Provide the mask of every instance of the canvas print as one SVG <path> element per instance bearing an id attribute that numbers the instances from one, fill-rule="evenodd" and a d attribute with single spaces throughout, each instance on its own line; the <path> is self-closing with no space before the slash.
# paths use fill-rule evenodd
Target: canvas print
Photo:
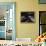
<path id="1" fill-rule="evenodd" d="M 34 23 L 35 21 L 34 12 L 21 12 L 21 22 L 24 23 Z"/>

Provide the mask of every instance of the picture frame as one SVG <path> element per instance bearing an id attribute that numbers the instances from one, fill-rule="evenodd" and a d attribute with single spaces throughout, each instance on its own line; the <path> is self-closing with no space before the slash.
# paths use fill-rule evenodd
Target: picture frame
<path id="1" fill-rule="evenodd" d="M 34 11 L 33 13 L 32 11 L 30 12 L 26 11 L 28 12 L 21 12 L 21 23 L 34 23 L 35 21 Z"/>
<path id="2" fill-rule="evenodd" d="M 39 23 L 41 24 L 46 24 L 46 11 L 39 11 L 39 18 L 40 18 L 42 22 Z M 45 19 L 42 19 L 43 18 Z"/>
<path id="3" fill-rule="evenodd" d="M 39 11 L 39 35 L 40 35 L 46 32 L 46 11 Z"/>
<path id="4" fill-rule="evenodd" d="M 46 0 L 38 0 L 39 4 L 46 4 Z"/>

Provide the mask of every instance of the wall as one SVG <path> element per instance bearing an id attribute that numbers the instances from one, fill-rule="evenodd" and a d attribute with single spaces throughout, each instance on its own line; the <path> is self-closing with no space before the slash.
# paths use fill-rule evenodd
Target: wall
<path id="1" fill-rule="evenodd" d="M 46 5 L 44 5 L 38 4 L 38 0 L 2 0 L 4 1 L 0 1 L 1 2 L 16 2 L 16 37 L 19 38 L 26 38 L 24 37 L 29 38 L 36 38 L 38 36 L 39 32 L 39 12 L 38 14 L 39 10 L 45 10 L 46 9 Z M 25 24 L 20 22 L 20 18 L 21 14 L 20 15 L 21 11 L 34 11 L 35 13 L 35 23 L 30 23 L 28 24 L 29 23 Z"/>
<path id="2" fill-rule="evenodd" d="M 23 37 L 21 38 L 26 38 L 24 37 L 29 38 L 35 38 L 37 36 L 38 30 L 38 7 L 37 0 L 35 3 L 35 0 L 20 0 L 16 2 L 17 7 L 16 5 L 17 11 L 17 17 L 16 15 L 17 19 L 17 37 L 19 38 Z M 20 22 L 20 15 L 21 11 L 32 11 L 36 12 L 35 17 L 35 23 L 24 24 Z M 36 27 L 37 25 L 37 29 Z M 17 6 L 17 4 L 18 4 L 18 5 Z M 36 16 L 37 16 L 37 17 L 36 18 Z"/>
<path id="3" fill-rule="evenodd" d="M 38 36 L 39 30 L 39 21 L 38 10 L 39 10 L 38 1 L 36 0 L 37 1 L 33 0 L 20 0 L 15 3 L 18 4 L 17 7 L 17 11 L 18 9 L 17 14 L 18 12 L 17 17 L 17 37 L 20 38 L 20 37 L 25 38 L 25 37 L 28 38 L 36 38 Z M 34 11 L 35 13 L 35 23 L 23 24 L 20 22 L 20 15 L 21 11 Z"/>

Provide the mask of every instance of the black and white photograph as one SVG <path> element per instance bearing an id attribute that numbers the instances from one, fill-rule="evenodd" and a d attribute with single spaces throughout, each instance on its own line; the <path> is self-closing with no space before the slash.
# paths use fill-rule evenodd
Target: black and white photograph
<path id="1" fill-rule="evenodd" d="M 35 19 L 34 14 L 34 12 L 21 12 L 21 22 L 24 23 L 34 23 Z"/>

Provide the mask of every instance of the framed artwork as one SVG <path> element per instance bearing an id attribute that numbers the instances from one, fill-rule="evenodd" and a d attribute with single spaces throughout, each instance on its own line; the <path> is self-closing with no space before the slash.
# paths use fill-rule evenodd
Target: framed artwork
<path id="1" fill-rule="evenodd" d="M 34 23 L 35 21 L 35 19 L 34 12 L 21 12 L 21 22 L 24 23 Z"/>
<path id="2" fill-rule="evenodd" d="M 15 36 L 15 9 L 16 7 L 15 2 L 0 2 L 0 40 L 15 40 L 16 39 Z"/>
<path id="3" fill-rule="evenodd" d="M 46 0 L 39 0 L 39 4 L 46 4 Z"/>
<path id="4" fill-rule="evenodd" d="M 46 11 L 39 11 L 39 35 L 45 33 L 46 31 Z"/>

